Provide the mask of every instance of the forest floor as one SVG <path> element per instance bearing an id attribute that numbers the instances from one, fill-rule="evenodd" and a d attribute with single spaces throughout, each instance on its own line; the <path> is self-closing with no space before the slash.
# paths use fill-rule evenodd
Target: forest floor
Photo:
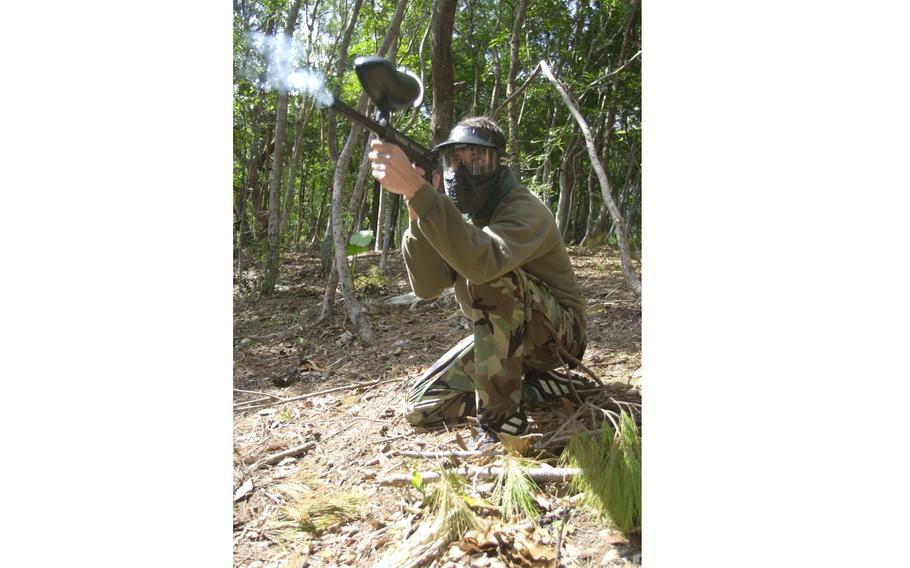
<path id="1" fill-rule="evenodd" d="M 275 293 L 267 297 L 241 293 L 234 283 L 234 565 L 244 567 L 371 566 L 407 537 L 418 523 L 419 493 L 412 487 L 381 486 L 379 480 L 391 475 L 433 470 L 434 460 L 402 456 L 400 451 L 459 451 L 459 438 L 470 438 L 469 425 L 433 432 L 417 432 L 401 416 L 407 381 L 418 375 L 469 332 L 451 294 L 403 308 L 386 303 L 389 298 L 410 292 L 400 255 L 391 253 L 387 281 L 372 278 L 373 286 L 360 294 L 377 338 L 373 345 L 364 344 L 352 334 L 339 291 L 331 318 L 317 324 L 324 288 L 318 255 L 307 253 L 286 255 Z M 533 523 L 509 522 L 484 514 L 500 528 L 490 543 L 445 547 L 432 566 L 641 566 L 640 533 L 627 538 L 575 503 L 562 483 L 543 483 L 536 501 L 543 514 Z M 630 400 L 641 401 L 641 305 L 625 283 L 616 251 L 593 253 L 574 248 L 569 252 L 587 302 L 588 345 L 583 364 Z M 572 405 L 531 406 L 528 413 L 540 432 L 556 428 L 571 415 Z M 357 274 L 364 274 L 380 260 L 377 252 L 357 258 Z M 296 455 L 281 459 L 280 452 L 296 448 Z M 275 464 L 262 463 L 271 456 Z"/>

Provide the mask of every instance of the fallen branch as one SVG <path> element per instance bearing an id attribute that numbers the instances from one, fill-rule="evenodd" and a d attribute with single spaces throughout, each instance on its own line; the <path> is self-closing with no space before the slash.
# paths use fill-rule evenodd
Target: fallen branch
<path id="1" fill-rule="evenodd" d="M 260 395 L 266 397 L 274 399 L 281 399 L 281 397 L 264 392 L 247 390 L 234 388 L 234 392 L 238 392 L 243 393 Z M 243 404 L 242 402 L 237 404 Z M 245 401 L 248 402 L 250 401 Z"/>
<path id="2" fill-rule="evenodd" d="M 555 548 L 556 550 L 556 555 L 554 565 L 559 566 L 559 562 L 561 554 L 563 536 L 563 532 L 565 527 L 568 523 L 572 513 L 572 508 L 566 509 L 566 514 L 565 519 L 560 522 L 558 534 Z"/>
<path id="3" fill-rule="evenodd" d="M 235 411 L 239 411 L 257 409 L 284 403 L 315 397 L 334 392 L 377 386 L 382 384 L 407 380 L 406 378 L 394 378 L 396 379 L 378 380 L 371 383 L 359 384 L 354 384 L 327 389 L 295 397 L 287 398 L 282 398 L 275 401 L 260 405 L 241 408 L 235 408 Z"/>
<path id="4" fill-rule="evenodd" d="M 570 480 L 582 471 L 578 468 L 532 468 L 524 471 L 528 476 L 536 482 L 548 482 L 553 481 L 564 482 Z M 501 477 L 503 473 L 503 467 L 488 467 L 464 466 L 452 470 L 456 473 L 472 479 L 488 479 Z M 379 480 L 379 486 L 405 486 L 410 484 L 412 479 L 412 473 L 392 475 Z M 424 483 L 435 481 L 439 479 L 441 473 L 433 471 L 434 472 L 419 472 Z"/>
<path id="5" fill-rule="evenodd" d="M 235 410 L 236 410 L 238 406 L 249 405 L 269 400 L 269 397 L 262 397 L 264 398 L 260 398 L 248 401 L 244 401 L 237 403 L 236 402 L 233 406 Z"/>
<path id="6" fill-rule="evenodd" d="M 561 355 L 579 368 L 586 372 L 599 386 L 604 386 L 603 382 L 587 367 L 578 359 L 568 352 L 568 351 L 559 339 L 559 333 L 545 321 L 543 323 L 550 333 Z M 577 394 L 574 390 L 574 386 L 570 383 L 570 388 L 577 397 Z"/>
<path id="7" fill-rule="evenodd" d="M 250 467 L 249 471 L 253 471 L 265 465 L 274 465 L 278 463 L 286 457 L 296 457 L 306 453 L 317 445 L 315 441 L 305 442 L 304 444 L 272 455 L 262 460 L 256 462 Z"/>
<path id="8" fill-rule="evenodd" d="M 540 445 L 537 449 L 545 449 L 549 447 L 552 441 L 556 438 L 573 423 L 580 424 L 579 417 L 587 410 L 587 406 L 591 403 L 585 402 L 585 404 L 581 405 L 571 417 L 563 422 L 561 426 L 554 432 L 550 436 L 548 440 Z"/>
<path id="9" fill-rule="evenodd" d="M 491 456 L 500 454 L 502 452 L 494 452 L 477 450 L 457 451 L 432 451 L 426 452 L 397 450 L 389 453 L 389 455 L 395 455 L 405 457 L 428 459 L 447 458 L 453 457 L 460 458 L 466 458 L 482 456 Z"/>

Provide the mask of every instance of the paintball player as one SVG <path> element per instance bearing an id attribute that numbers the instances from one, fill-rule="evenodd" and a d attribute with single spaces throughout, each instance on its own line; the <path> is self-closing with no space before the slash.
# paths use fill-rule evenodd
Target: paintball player
<path id="1" fill-rule="evenodd" d="M 475 416 L 481 428 L 481 443 L 493 441 L 491 433 L 525 434 L 530 427 L 521 402 L 557 399 L 570 393 L 570 380 L 577 388 L 586 385 L 577 375 L 559 373 L 554 369 L 582 359 L 586 342 L 585 303 L 551 211 L 534 195 L 520 185 L 505 163 L 505 138 L 501 129 L 488 117 L 471 117 L 458 122 L 446 140 L 433 148 L 441 164 L 445 195 L 432 187 L 398 146 L 377 139 L 371 142 L 372 175 L 388 191 L 402 195 L 407 204 L 410 225 L 403 235 L 402 251 L 410 284 L 417 297 L 430 300 L 454 284 L 456 300 L 474 325 L 474 332 L 451 349 L 410 386 L 405 409 L 406 419 L 415 426 L 431 427 L 460 417 Z"/>

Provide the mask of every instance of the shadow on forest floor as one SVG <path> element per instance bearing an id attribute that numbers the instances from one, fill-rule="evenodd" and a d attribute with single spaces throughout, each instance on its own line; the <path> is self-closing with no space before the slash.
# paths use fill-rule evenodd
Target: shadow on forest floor
<path id="1" fill-rule="evenodd" d="M 409 472 L 409 465 L 425 470 L 432 465 L 397 455 L 395 450 L 457 450 L 455 432 L 468 437 L 467 426 L 449 431 L 415 432 L 400 416 L 406 381 L 420 373 L 445 351 L 469 333 L 451 294 L 407 308 L 386 305 L 388 298 L 410 292 L 400 255 L 391 253 L 387 278 L 361 297 L 378 340 L 367 346 L 354 337 L 338 292 L 332 317 L 317 323 L 324 290 L 317 253 L 297 253 L 286 256 L 275 293 L 267 297 L 234 293 L 234 515 L 234 561 L 236 566 L 370 566 L 408 533 L 413 515 L 401 488 L 380 486 L 377 480 L 391 474 Z M 583 362 L 601 379 L 640 401 L 641 377 L 641 306 L 623 279 L 618 254 L 572 250 L 570 255 L 588 304 L 588 348 Z M 275 521 L 285 509 L 281 491 L 288 482 L 315 478 L 332 492 L 346 492 L 364 497 L 359 515 L 312 532 L 276 530 Z M 640 564 L 640 547 L 623 539 L 581 510 L 576 510 L 563 537 L 562 561 L 579 566 L 622 566 Z M 554 548 L 555 524 L 536 528 L 537 544 Z M 364 274 L 380 260 L 377 252 L 357 257 L 357 274 Z M 258 462 L 288 449 L 302 447 L 301 453 L 269 466 Z M 558 416 L 530 411 L 541 431 L 558 423 Z M 471 557 L 447 558 L 445 552 L 435 566 L 469 566 Z M 276 400 L 312 395 L 289 403 Z M 343 387 L 378 382 L 358 389 Z"/>

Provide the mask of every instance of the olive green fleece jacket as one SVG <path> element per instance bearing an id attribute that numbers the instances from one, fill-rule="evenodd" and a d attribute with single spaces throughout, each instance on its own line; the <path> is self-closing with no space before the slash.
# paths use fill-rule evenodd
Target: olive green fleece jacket
<path id="1" fill-rule="evenodd" d="M 409 281 L 415 294 L 422 299 L 434 298 L 454 284 L 456 297 L 464 313 L 470 315 L 471 304 L 466 281 L 485 283 L 519 267 L 536 276 L 548 285 L 557 301 L 564 307 L 574 311 L 584 333 L 585 325 L 585 302 L 552 214 L 544 204 L 524 187 L 518 186 L 510 192 L 497 204 L 489 218 L 466 221 L 450 199 L 426 183 L 409 201 L 409 206 L 416 215 L 418 220 L 411 220 L 402 240 L 402 250 Z"/>

